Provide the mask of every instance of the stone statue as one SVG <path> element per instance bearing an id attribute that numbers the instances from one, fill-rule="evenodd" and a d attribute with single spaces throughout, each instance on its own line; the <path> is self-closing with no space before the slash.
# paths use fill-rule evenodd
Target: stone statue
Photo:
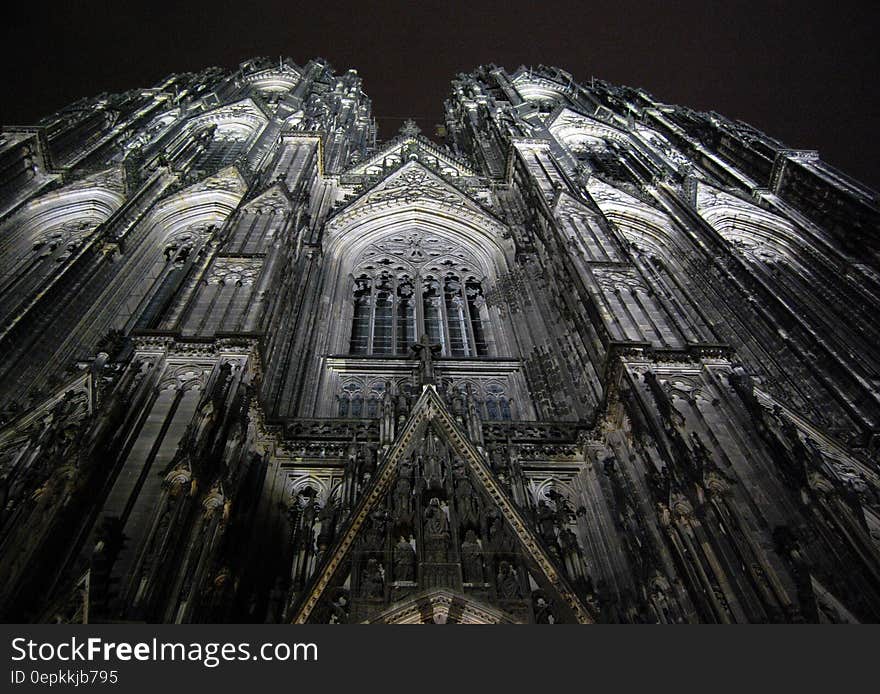
<path id="1" fill-rule="evenodd" d="M 467 527 L 479 528 L 480 510 L 480 502 L 479 497 L 471 482 L 466 475 L 456 481 L 455 495 L 456 507 L 459 523 L 462 528 Z"/>
<path id="2" fill-rule="evenodd" d="M 468 530 L 465 535 L 465 539 L 461 547 L 461 558 L 464 581 L 475 584 L 482 584 L 484 580 L 483 574 L 482 555 L 481 549 L 476 536 L 473 530 Z"/>
<path id="3" fill-rule="evenodd" d="M 712 466 L 712 459 L 711 454 L 700 437 L 696 432 L 691 432 L 690 437 L 692 444 L 692 452 L 695 465 L 695 473 L 699 475 L 703 473 Z"/>
<path id="4" fill-rule="evenodd" d="M 447 562 L 447 554 L 450 538 L 448 520 L 446 514 L 437 497 L 432 497 L 424 513 L 425 556 L 427 561 L 434 562 Z"/>
<path id="5" fill-rule="evenodd" d="M 505 526 L 504 522 L 500 516 L 495 516 L 490 520 L 489 531 L 489 542 L 491 551 L 497 554 L 511 553 L 514 548 L 514 541 L 507 530 Z"/>
<path id="6" fill-rule="evenodd" d="M 576 517 L 575 512 L 568 500 L 564 495 L 553 489 L 549 489 L 547 495 L 555 506 L 556 510 L 555 514 L 557 522 L 560 526 L 568 522 Z"/>
<path id="7" fill-rule="evenodd" d="M 465 396 L 459 388 L 455 388 L 450 399 L 452 412 L 458 419 L 464 416 L 466 408 Z"/>
<path id="8" fill-rule="evenodd" d="M 574 580 L 583 579 L 583 568 L 580 553 L 580 549 L 576 535 L 570 527 L 563 527 L 560 532 L 559 539 L 562 550 L 562 556 L 564 564 L 569 575 Z"/>
<path id="9" fill-rule="evenodd" d="M 410 458 L 406 458 L 401 460 L 398 466 L 399 470 L 399 477 L 411 481 L 413 476 L 414 464 L 413 460 Z"/>
<path id="10" fill-rule="evenodd" d="M 362 536 L 364 545 L 371 548 L 380 548 L 385 539 L 389 516 L 384 506 L 380 504 L 369 516 L 370 522 L 369 527 L 365 529 Z"/>
<path id="11" fill-rule="evenodd" d="M 381 566 L 375 558 L 368 559 L 361 580 L 361 593 L 362 597 L 373 599 L 382 598 L 384 594 L 384 581 Z"/>
<path id="12" fill-rule="evenodd" d="M 579 548 L 576 534 L 571 529 L 566 527 L 561 530 L 560 535 L 560 542 L 564 551 L 570 551 L 577 552 Z"/>
<path id="13" fill-rule="evenodd" d="M 394 574 L 395 580 L 410 582 L 415 579 L 415 570 L 416 558 L 415 553 L 409 541 L 401 536 L 394 549 L 393 557 L 394 563 Z"/>
<path id="14" fill-rule="evenodd" d="M 395 428 L 395 415 L 394 400 L 391 391 L 391 382 L 386 380 L 381 401 L 381 414 L 380 435 L 381 443 L 385 444 L 389 444 L 393 441 Z"/>
<path id="15" fill-rule="evenodd" d="M 552 624 L 556 623 L 556 619 L 553 614 L 551 607 L 543 596 L 540 595 L 536 597 L 534 609 L 535 613 L 535 622 L 538 624 Z"/>
<path id="16" fill-rule="evenodd" d="M 459 480 L 467 476 L 467 469 L 465 464 L 460 458 L 455 458 L 452 462 L 452 475 L 454 480 Z"/>
<path id="17" fill-rule="evenodd" d="M 363 446 L 359 456 L 361 462 L 360 469 L 361 483 L 365 486 L 369 483 L 375 473 L 376 465 L 374 451 L 367 446 Z"/>
<path id="18" fill-rule="evenodd" d="M 348 623 L 348 615 L 349 603 L 347 594 L 344 592 L 340 592 L 336 599 L 331 603 L 330 608 L 331 616 L 330 614 L 329 624 L 343 624 Z"/>
<path id="19" fill-rule="evenodd" d="M 499 480 L 506 488 L 510 489 L 510 471 L 506 452 L 503 448 L 499 447 L 493 450 L 491 461 L 492 469 Z"/>
<path id="20" fill-rule="evenodd" d="M 408 414 L 410 408 L 409 399 L 404 391 L 402 385 L 398 389 L 396 400 L 396 409 L 398 417 L 402 417 Z"/>
<path id="21" fill-rule="evenodd" d="M 431 343 L 427 335 L 422 335 L 421 340 L 412 346 L 412 347 L 420 361 L 420 365 L 418 371 L 419 385 L 433 385 L 435 382 L 434 361 L 440 354 L 443 347 L 439 344 L 435 344 Z"/>
<path id="22" fill-rule="evenodd" d="M 318 534 L 317 541 L 319 550 L 323 551 L 330 545 L 333 539 L 335 528 L 336 510 L 332 502 L 328 501 L 320 511 L 318 515 L 318 519 L 320 523 L 320 530 Z"/>
<path id="23" fill-rule="evenodd" d="M 521 597 L 519 584 L 517 576 L 510 564 L 506 561 L 502 561 L 499 566 L 499 571 L 496 578 L 496 586 L 500 599 L 510 600 L 517 599 Z"/>
<path id="24" fill-rule="evenodd" d="M 393 500 L 394 510 L 393 515 L 394 523 L 399 526 L 404 525 L 409 526 L 412 522 L 413 501 L 412 490 L 412 484 L 408 478 L 401 476 L 396 483 L 393 495 Z"/>
<path id="25" fill-rule="evenodd" d="M 318 512 L 319 508 L 314 495 L 304 494 L 308 498 L 302 510 L 302 521 L 304 526 L 310 526 L 313 524 Z M 307 488 L 307 492 L 311 492 L 311 488 Z"/>
<path id="26" fill-rule="evenodd" d="M 556 540 L 555 526 L 556 520 L 556 514 L 543 499 L 538 502 L 536 514 L 538 527 L 541 538 L 550 545 L 555 546 Z"/>
<path id="27" fill-rule="evenodd" d="M 381 410 L 383 417 L 388 416 L 393 417 L 394 401 L 391 391 L 392 386 L 390 381 L 385 381 L 381 402 Z"/>
<path id="28" fill-rule="evenodd" d="M 422 475 L 428 489 L 442 489 L 443 485 L 443 472 L 441 459 L 433 453 L 430 453 L 422 459 Z"/>
<path id="29" fill-rule="evenodd" d="M 357 475 L 358 461 L 359 454 L 358 445 L 355 438 L 349 444 L 346 450 L 346 471 L 350 473 L 354 477 Z"/>
<path id="30" fill-rule="evenodd" d="M 448 534 L 448 520 L 438 498 L 432 497 L 426 510 L 425 515 L 426 521 L 425 528 L 427 534 L 436 536 Z"/>

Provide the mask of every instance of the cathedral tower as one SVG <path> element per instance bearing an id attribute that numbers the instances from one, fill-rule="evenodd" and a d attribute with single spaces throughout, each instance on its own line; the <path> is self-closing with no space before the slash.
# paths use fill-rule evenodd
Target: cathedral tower
<path id="1" fill-rule="evenodd" d="M 875 193 L 824 163 L 814 151 L 793 150 L 742 123 L 658 101 L 644 91 L 596 81 L 583 85 L 558 68 L 481 68 L 456 78 L 445 106 L 446 142 L 430 141 L 410 120 L 394 138 L 380 143 L 358 72 L 335 73 L 326 62 L 259 58 L 227 70 L 173 75 L 153 88 L 82 100 L 30 127 L 4 128 L 0 142 L 0 614 L 5 621 L 491 623 L 693 622 L 853 622 L 880 621 L 880 207 Z"/>

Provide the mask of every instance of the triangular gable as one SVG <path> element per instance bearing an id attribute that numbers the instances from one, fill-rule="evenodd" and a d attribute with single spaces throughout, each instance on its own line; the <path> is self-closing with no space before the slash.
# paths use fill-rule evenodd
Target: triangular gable
<path id="1" fill-rule="evenodd" d="M 206 191 L 221 191 L 242 196 L 247 192 L 248 187 L 246 182 L 236 165 L 232 164 L 196 182 L 180 191 L 176 197 Z"/>
<path id="2" fill-rule="evenodd" d="M 473 169 L 439 149 L 423 137 L 415 136 L 406 136 L 396 138 L 385 145 L 382 149 L 365 161 L 354 166 L 345 172 L 348 175 L 366 175 L 382 169 L 386 160 L 395 157 L 403 162 L 415 146 L 426 156 L 437 160 L 438 166 L 443 173 L 463 177 L 474 177 L 478 175 Z"/>
<path id="3" fill-rule="evenodd" d="M 293 84 L 297 83 L 301 77 L 301 69 L 294 63 L 288 59 L 285 59 L 277 64 L 248 72 L 243 75 L 243 79 L 247 82 L 251 83 L 258 82 L 265 80 L 269 81 L 278 78 L 285 80 L 292 80 Z"/>
<path id="4" fill-rule="evenodd" d="M 506 229 L 505 224 L 492 213 L 459 189 L 442 178 L 417 161 L 410 161 L 373 186 L 335 214 L 327 223 L 328 227 L 336 226 L 359 217 L 365 213 L 373 213 L 377 207 L 384 208 L 419 204 L 423 203 L 429 206 L 454 207 L 481 218 L 485 224 L 503 233 Z"/>
<path id="5" fill-rule="evenodd" d="M 280 183 L 274 183 L 248 201 L 244 207 L 250 210 L 264 208 L 282 208 L 291 209 L 291 203 L 285 186 Z"/>
<path id="6" fill-rule="evenodd" d="M 801 414 L 766 391 L 756 387 L 754 391 L 756 398 L 763 408 L 769 412 L 780 411 L 804 437 L 812 442 L 823 457 L 832 476 L 840 481 L 858 484 L 862 481 L 867 481 L 874 486 L 880 486 L 880 475 L 871 465 L 868 459 L 862 459 L 854 454 L 847 446 L 827 432 L 813 424 Z"/>
<path id="7" fill-rule="evenodd" d="M 557 192 L 555 200 L 552 206 L 554 213 L 557 217 L 561 215 L 570 214 L 576 214 L 591 217 L 596 217 L 595 211 L 584 204 L 581 200 L 570 194 L 567 190 L 560 188 Z"/>
<path id="8" fill-rule="evenodd" d="M 482 455 L 449 412 L 433 386 L 424 386 L 422 393 L 413 408 L 409 418 L 389 451 L 370 487 L 359 501 L 348 525 L 329 553 L 329 557 L 320 568 L 305 600 L 298 609 L 293 619 L 293 623 L 305 623 L 330 585 L 354 544 L 371 511 L 377 508 L 390 490 L 398 471 L 398 464 L 411 452 L 431 424 L 469 469 L 477 491 L 482 491 L 508 524 L 519 542 L 536 580 L 558 596 L 564 609 L 579 623 L 593 623 L 593 618 L 551 559 L 529 524 L 490 470 Z"/>
<path id="9" fill-rule="evenodd" d="M 533 88 L 538 95 L 544 92 L 553 93 L 562 93 L 568 88 L 567 84 L 558 81 L 542 74 L 537 74 L 531 69 L 521 66 L 517 70 L 511 77 L 511 83 L 515 85 L 520 92 L 524 91 L 529 87 Z"/>
<path id="10" fill-rule="evenodd" d="M 741 197 L 701 181 L 697 183 L 696 200 L 697 212 L 704 212 L 724 209 L 739 210 L 779 220 L 783 223 L 788 224 L 788 222 L 760 207 L 754 200 Z"/>
<path id="11" fill-rule="evenodd" d="M 125 174 L 122 165 L 115 165 L 106 169 L 90 173 L 87 175 L 72 181 L 64 186 L 64 190 L 72 190 L 94 188 L 102 188 L 116 192 L 123 192 L 125 185 Z"/>
<path id="12" fill-rule="evenodd" d="M 150 213 L 150 219 L 165 225 L 168 230 L 174 228 L 175 221 L 186 220 L 186 223 L 194 223 L 197 219 L 209 224 L 216 223 L 230 214 L 236 208 L 247 191 L 247 185 L 236 165 L 231 165 L 219 171 L 170 194 L 160 200 Z M 211 203 L 208 205 L 196 205 L 196 200 Z M 188 205 L 180 205 L 181 201 L 186 201 Z"/>
<path id="13" fill-rule="evenodd" d="M 700 181 L 697 186 L 696 202 L 698 211 L 702 212 L 707 209 L 719 207 L 723 208 L 726 207 L 757 211 L 761 213 L 761 209 L 753 203 L 744 200 L 720 189 Z"/>

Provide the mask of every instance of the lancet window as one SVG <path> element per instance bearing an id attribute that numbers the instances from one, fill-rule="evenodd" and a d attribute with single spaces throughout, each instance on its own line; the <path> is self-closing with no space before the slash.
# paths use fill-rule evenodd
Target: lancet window
<path id="1" fill-rule="evenodd" d="M 230 127 L 215 127 L 209 126 L 204 132 L 207 141 L 204 148 L 194 165 L 195 168 L 210 171 L 216 170 L 234 163 L 246 150 L 252 136 L 251 132 L 244 128 Z"/>
<path id="2" fill-rule="evenodd" d="M 396 238 L 369 248 L 351 279 L 351 298 L 353 305 L 350 354 L 404 356 L 410 354 L 410 347 L 425 333 L 433 343 L 441 345 L 443 355 L 449 357 L 479 357 L 488 355 L 487 318 L 483 281 L 469 255 L 447 241 L 410 236 Z"/>

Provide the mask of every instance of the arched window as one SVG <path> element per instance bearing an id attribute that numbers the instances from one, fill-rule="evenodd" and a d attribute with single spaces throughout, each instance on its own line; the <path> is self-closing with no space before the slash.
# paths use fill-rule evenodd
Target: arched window
<path id="1" fill-rule="evenodd" d="M 338 417 L 347 417 L 358 418 L 362 416 L 363 408 L 363 389 L 361 384 L 356 382 L 349 382 L 343 386 L 338 395 Z"/>
<path id="2" fill-rule="evenodd" d="M 488 356 L 485 326 L 485 303 L 481 281 L 472 277 L 463 282 L 455 274 L 449 274 L 440 280 L 431 275 L 416 281 L 407 275 L 396 277 L 384 273 L 374 279 L 363 274 L 353 280 L 351 297 L 353 305 L 350 354 L 360 354 L 399 356 L 408 355 L 413 344 L 425 333 L 433 343 L 441 345 L 443 355 L 454 357 Z"/>
<path id="3" fill-rule="evenodd" d="M 488 354 L 484 325 L 487 319 L 486 304 L 481 284 L 472 278 L 465 283 L 465 294 L 475 350 L 478 355 Z"/>
<path id="4" fill-rule="evenodd" d="M 394 346 L 393 339 L 393 322 L 394 294 L 396 290 L 393 279 L 388 273 L 382 273 L 374 285 L 374 307 L 372 349 L 372 354 L 392 354 Z"/>
<path id="5" fill-rule="evenodd" d="M 356 418 L 363 416 L 363 395 L 359 392 L 352 395 L 350 402 L 350 407 L 349 412 L 351 417 Z"/>
<path id="6" fill-rule="evenodd" d="M 416 295 L 412 280 L 405 275 L 400 278 L 397 288 L 397 310 L 396 321 L 397 329 L 396 354 L 404 354 L 418 338 L 416 334 Z"/>
<path id="7" fill-rule="evenodd" d="M 358 378 L 345 381 L 337 392 L 336 396 L 338 404 L 336 414 L 338 418 L 375 418 L 381 415 L 382 402 L 385 390 L 385 381 L 372 382 L 367 389 L 363 380 Z"/>
<path id="8" fill-rule="evenodd" d="M 510 401 L 507 397 L 504 387 L 498 384 L 493 383 L 485 386 L 485 407 L 488 420 L 511 420 L 511 412 Z"/>
<path id="9" fill-rule="evenodd" d="M 250 135 L 247 131 L 228 128 L 218 128 L 211 131 L 206 129 L 210 134 L 210 139 L 194 164 L 192 168 L 212 171 L 222 168 L 235 162 L 237 158 L 243 154 L 247 147 Z"/>
<path id="10" fill-rule="evenodd" d="M 365 416 L 371 418 L 379 417 L 382 399 L 384 392 L 384 385 L 376 383 L 370 387 L 369 396 L 367 400 Z"/>
<path id="11" fill-rule="evenodd" d="M 426 277 L 422 286 L 422 299 L 424 330 L 422 332 L 428 336 L 429 340 L 433 343 L 442 345 L 443 354 L 449 354 L 445 338 L 447 333 L 443 329 L 443 310 L 441 296 L 440 283 L 434 277 Z"/>
<path id="12" fill-rule="evenodd" d="M 473 346 L 469 344 L 466 320 L 466 308 L 461 283 L 455 275 L 450 274 L 445 277 L 444 284 L 444 295 L 449 338 L 449 351 L 454 356 L 467 356 L 468 348 Z"/>
<path id="13" fill-rule="evenodd" d="M 164 327 L 160 323 L 170 319 L 166 314 L 177 293 L 188 277 L 195 271 L 202 247 L 212 232 L 213 226 L 205 224 L 194 224 L 180 231 L 172 233 L 165 241 L 163 253 L 164 261 L 156 258 L 151 275 L 158 277 L 153 285 L 155 289 L 146 301 L 142 303 L 135 312 L 136 317 L 132 326 L 136 329 Z M 179 316 L 175 315 L 171 322 L 175 321 Z"/>
<path id="14" fill-rule="evenodd" d="M 482 281 L 474 271 L 476 263 L 463 251 L 438 242 L 411 237 L 407 239 L 395 239 L 368 249 L 351 280 L 352 324 L 349 346 L 350 354 L 369 355 L 408 356 L 412 346 L 424 333 L 434 343 L 441 345 L 443 355 L 449 357 L 476 357 L 489 355 L 487 336 L 488 317 Z"/>
<path id="15" fill-rule="evenodd" d="M 363 276 L 355 279 L 353 290 L 354 313 L 352 327 L 350 346 L 350 353 L 355 354 L 368 354 L 370 346 L 370 328 L 372 308 L 372 281 L 369 277 Z"/>

